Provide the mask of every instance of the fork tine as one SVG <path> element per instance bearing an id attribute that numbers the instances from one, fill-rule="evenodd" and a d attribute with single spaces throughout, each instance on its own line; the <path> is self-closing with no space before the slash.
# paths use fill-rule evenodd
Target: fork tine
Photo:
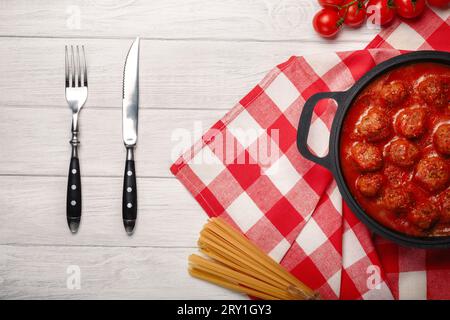
<path id="1" fill-rule="evenodd" d="M 84 86 L 88 87 L 87 72 L 87 64 L 85 54 L 84 45 L 82 45 L 83 61 L 83 74 Z"/>
<path id="2" fill-rule="evenodd" d="M 69 81 L 69 68 L 68 53 L 67 44 L 65 47 L 65 86 L 68 87 L 70 86 Z"/>
<path id="3" fill-rule="evenodd" d="M 76 48 L 77 54 L 77 75 L 78 87 L 81 87 L 81 75 L 82 77 L 81 67 L 80 58 L 79 47 L 77 44 Z"/>
<path id="4" fill-rule="evenodd" d="M 74 52 L 73 45 L 71 45 L 71 60 L 72 64 L 71 68 L 72 74 L 72 86 L 75 87 L 76 87 L 76 83 L 75 79 L 76 73 L 76 69 L 74 56 Z"/>

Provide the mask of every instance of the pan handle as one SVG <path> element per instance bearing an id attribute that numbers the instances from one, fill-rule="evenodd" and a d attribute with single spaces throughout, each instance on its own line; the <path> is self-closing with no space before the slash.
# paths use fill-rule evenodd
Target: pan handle
<path id="1" fill-rule="evenodd" d="M 338 109 L 339 111 L 339 106 L 344 96 L 344 92 L 320 92 L 310 97 L 306 102 L 304 106 L 300 117 L 297 135 L 297 146 L 301 155 L 307 159 L 316 163 L 330 170 L 331 168 L 330 154 L 329 153 L 323 157 L 319 157 L 313 154 L 308 147 L 307 142 L 309 134 L 313 112 L 316 105 L 320 100 L 325 99 L 332 99 L 336 101 L 338 105 Z M 332 138 L 330 135 L 330 139 Z"/>

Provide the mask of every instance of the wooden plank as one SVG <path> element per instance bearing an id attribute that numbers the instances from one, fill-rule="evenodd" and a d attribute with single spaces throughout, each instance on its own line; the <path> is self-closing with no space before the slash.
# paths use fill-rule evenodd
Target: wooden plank
<path id="1" fill-rule="evenodd" d="M 35 298 L 67 299 L 94 298 L 226 299 L 244 297 L 188 277 L 186 270 L 188 254 L 194 252 L 199 231 L 206 219 L 204 212 L 184 188 L 168 171 L 177 142 L 170 139 L 177 128 L 193 132 L 195 120 L 202 120 L 203 131 L 223 115 L 273 67 L 294 55 L 312 54 L 329 50 L 338 51 L 362 48 L 378 31 L 365 29 L 345 31 L 334 41 L 323 40 L 312 31 L 311 19 L 318 6 L 309 0 L 197 1 L 155 0 L 151 2 L 142 0 L 116 1 L 58 1 L 34 2 L 19 0 L 0 2 L 0 54 L 2 61 L 0 83 L 0 131 L 2 156 L 0 160 L 0 202 L 3 206 L 0 222 L 0 299 Z M 90 81 L 89 98 L 81 117 L 81 167 L 83 175 L 83 220 L 78 235 L 71 235 L 66 225 L 65 214 L 66 177 L 69 157 L 70 115 L 64 97 L 63 82 L 64 44 L 86 44 Z M 125 154 L 121 137 L 121 93 L 123 61 L 132 39 L 137 35 L 143 36 L 141 55 L 141 113 L 137 164 L 139 199 L 139 219 L 135 234 L 130 238 L 124 232 L 121 219 L 122 174 Z M 81 267 L 81 290 L 67 289 L 67 267 L 72 265 Z"/>
<path id="2" fill-rule="evenodd" d="M 245 40 L 249 39 L 285 41 L 291 40 L 304 41 L 327 42 L 312 31 L 312 17 L 320 8 L 316 1 L 306 0 L 256 0 L 248 1 L 236 0 L 228 1 L 216 0 L 188 1 L 166 0 L 153 0 L 150 5 L 144 0 L 115 1 L 111 0 L 95 1 L 53 0 L 43 3 L 24 0 L 2 1 L 0 13 L 0 25 L 1 35 L 68 37 L 133 37 L 137 35 L 150 38 L 177 39 L 208 39 Z M 369 41 L 378 32 L 365 27 L 358 30 L 348 29 L 339 35 L 339 40 L 351 41 L 357 37 L 363 41 Z"/>
<path id="3" fill-rule="evenodd" d="M 0 299 L 134 299 L 248 299 L 244 296 L 187 276 L 187 258 L 193 249 L 170 248 L 70 247 L 10 246 L 3 244 L 0 248 Z M 79 275 L 80 281 L 74 280 L 75 275 Z M 76 289 L 78 282 L 81 289 Z"/>
<path id="4" fill-rule="evenodd" d="M 246 43 L 215 41 L 144 41 L 141 46 L 140 81 L 140 94 L 141 108 L 164 108 L 219 109 L 228 110 L 259 82 L 269 70 L 288 59 L 291 55 L 311 54 L 328 50 L 349 50 L 363 47 L 360 41 L 341 43 L 330 42 L 326 44 L 314 43 L 277 43 L 255 42 Z M 67 107 L 64 94 L 64 44 L 85 44 L 89 70 L 89 95 L 86 107 L 121 108 L 123 65 L 127 51 L 131 43 L 131 40 L 53 39 L 0 38 L 0 55 L 2 59 L 0 90 L 4 93 L 0 97 L 0 106 L 57 106 L 63 108 Z"/>
<path id="5" fill-rule="evenodd" d="M 100 177 L 86 177 L 82 179 L 83 205 L 82 221 L 79 231 L 76 235 L 71 235 L 67 226 L 65 208 L 67 181 L 66 177 L 10 177 L 0 176 L 0 200 L 2 204 L 0 244 L 23 245 L 29 244 L 87 246 L 122 246 L 133 247 L 137 246 L 160 247 L 195 247 L 201 228 L 207 219 L 206 214 L 180 183 L 174 179 L 138 179 L 138 219 L 135 232 L 132 237 L 127 236 L 123 228 L 121 212 L 122 178 Z"/>
<path id="6" fill-rule="evenodd" d="M 3 107 L 0 113 L 0 135 L 2 139 L 1 147 L 7 156 L 0 157 L 0 174 L 39 175 L 49 175 L 66 176 L 70 157 L 70 131 L 71 115 L 68 107 L 54 108 L 39 107 L 29 108 Z M 221 110 L 162 110 L 142 109 L 139 116 L 139 134 L 136 152 L 137 176 L 142 176 L 173 177 L 168 168 L 183 150 L 189 148 L 193 142 L 200 138 L 201 134 L 226 113 Z M 80 163 L 82 176 L 113 176 L 122 177 L 125 163 L 125 149 L 122 139 L 122 130 L 121 109 L 94 109 L 87 107 L 81 111 L 80 122 Z M 186 133 L 189 139 L 186 143 L 180 144 L 180 140 L 175 140 L 180 130 Z M 198 133 L 195 139 L 194 132 Z"/>

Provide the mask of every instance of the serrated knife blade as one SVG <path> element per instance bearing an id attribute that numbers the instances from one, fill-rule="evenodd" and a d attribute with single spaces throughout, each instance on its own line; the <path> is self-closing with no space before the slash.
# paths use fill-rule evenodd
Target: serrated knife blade
<path id="1" fill-rule="evenodd" d="M 138 36 L 133 43 L 128 52 L 125 63 L 123 75 L 123 93 L 122 97 L 123 115 L 123 127 L 122 125 L 123 133 L 123 139 L 125 146 L 135 146 L 137 142 L 138 116 L 139 100 L 139 48 L 140 40 Z"/>
<path id="2" fill-rule="evenodd" d="M 137 190 L 134 151 L 137 141 L 139 94 L 139 44 L 140 40 L 138 36 L 130 48 L 126 58 L 123 75 L 123 93 L 122 97 L 123 101 L 123 139 L 126 149 L 126 161 L 125 165 L 122 201 L 122 215 L 124 227 L 128 235 L 131 235 L 134 231 L 137 215 Z"/>

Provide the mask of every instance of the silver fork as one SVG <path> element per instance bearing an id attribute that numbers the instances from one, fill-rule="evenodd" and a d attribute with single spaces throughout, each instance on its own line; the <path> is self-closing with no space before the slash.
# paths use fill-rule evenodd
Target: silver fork
<path id="1" fill-rule="evenodd" d="M 78 126 L 79 114 L 87 99 L 88 92 L 87 69 L 84 48 L 84 46 L 81 46 L 82 55 L 80 55 L 80 47 L 71 45 L 70 49 L 66 44 L 65 49 L 65 94 L 67 102 L 72 112 L 72 136 L 70 143 L 72 147 L 71 158 L 68 176 L 68 180 L 66 206 L 67 222 L 72 233 L 76 233 L 80 224 L 82 207 L 81 186 L 81 178 L 78 154 L 78 147 L 80 143 L 78 137 L 79 131 Z"/>

